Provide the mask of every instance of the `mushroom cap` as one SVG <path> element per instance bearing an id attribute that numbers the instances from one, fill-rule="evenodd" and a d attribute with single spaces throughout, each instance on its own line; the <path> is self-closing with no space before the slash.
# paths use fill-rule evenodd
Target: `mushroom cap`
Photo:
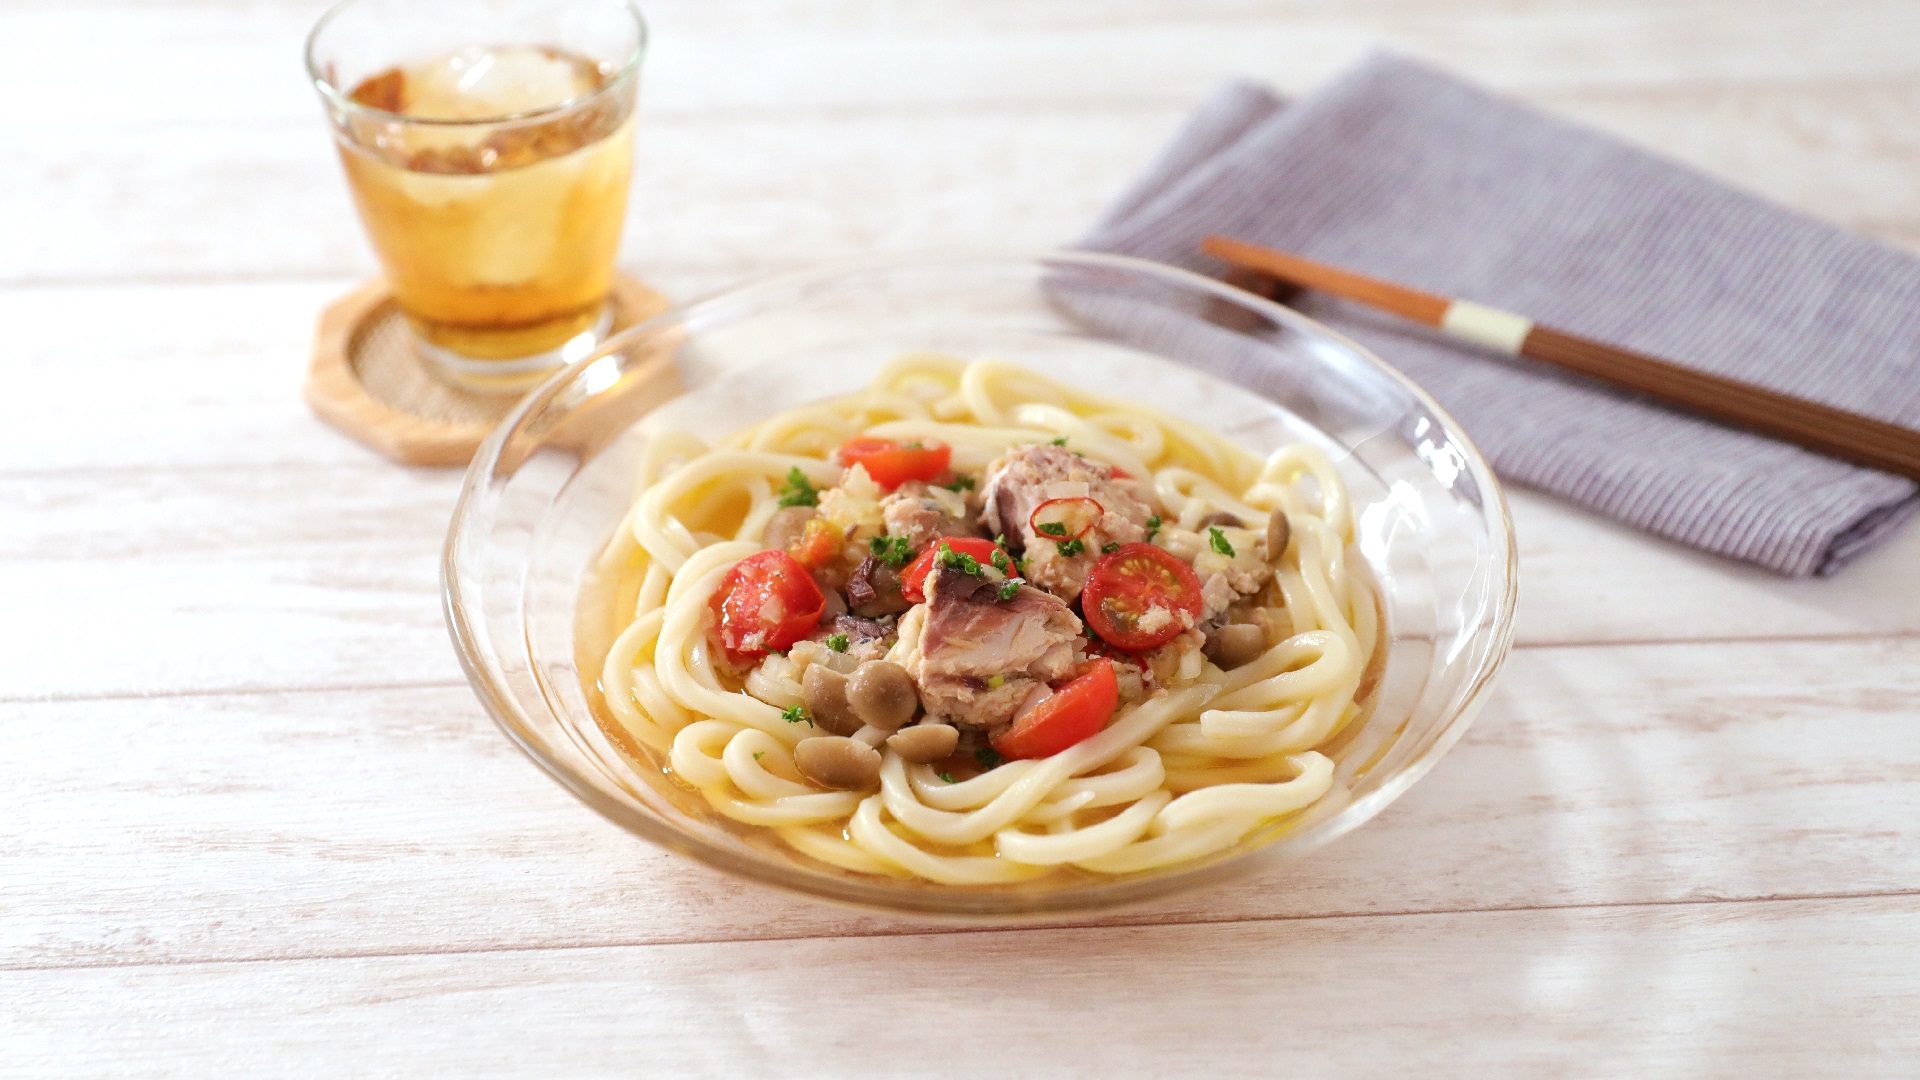
<path id="1" fill-rule="evenodd" d="M 851 738 L 840 736 L 817 736 L 802 741 L 794 748 L 794 765 L 803 777 L 823 787 L 845 790 L 866 790 L 878 785 L 882 756 L 870 746 Z"/>

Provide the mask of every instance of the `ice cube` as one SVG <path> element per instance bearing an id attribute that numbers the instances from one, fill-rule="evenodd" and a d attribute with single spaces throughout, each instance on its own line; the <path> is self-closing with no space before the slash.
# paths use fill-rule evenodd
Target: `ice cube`
<path id="1" fill-rule="evenodd" d="M 597 67 L 582 59 L 537 46 L 470 46 L 406 69 L 406 100 L 404 110 L 409 116 L 445 120 L 470 120 L 523 113 L 546 108 L 590 93 L 599 83 Z"/>

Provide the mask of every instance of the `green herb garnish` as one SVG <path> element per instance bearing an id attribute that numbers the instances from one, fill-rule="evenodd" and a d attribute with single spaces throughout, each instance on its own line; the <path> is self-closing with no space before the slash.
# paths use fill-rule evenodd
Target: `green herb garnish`
<path id="1" fill-rule="evenodd" d="M 947 542 L 941 541 L 935 561 L 937 565 L 955 569 L 971 576 L 983 576 L 983 569 L 978 560 L 971 555 L 954 551 Z"/>
<path id="2" fill-rule="evenodd" d="M 876 559 L 887 565 L 895 567 L 901 566 L 912 560 L 914 552 L 907 538 L 892 536 L 876 536 L 869 541 L 869 550 Z"/>
<path id="3" fill-rule="evenodd" d="M 1051 445 L 1065 447 L 1069 441 L 1067 437 L 1062 436 L 1050 440 Z"/>
<path id="4" fill-rule="evenodd" d="M 1163 521 L 1159 515 L 1154 515 L 1149 517 L 1146 523 L 1146 539 L 1149 543 L 1157 533 L 1161 527 Z"/>
<path id="5" fill-rule="evenodd" d="M 1110 542 L 1103 545 L 1101 550 L 1105 554 L 1111 554 L 1119 551 L 1121 545 L 1114 542 Z"/>
<path id="6" fill-rule="evenodd" d="M 957 492 L 973 490 L 976 486 L 976 480 L 972 477 L 963 475 L 958 477 L 950 483 L 941 486 L 950 491 Z"/>
<path id="7" fill-rule="evenodd" d="M 990 560 L 993 566 L 1005 575 L 1010 571 L 1011 563 L 1004 551 L 996 547 L 991 555 Z"/>
<path id="8" fill-rule="evenodd" d="M 1219 527 L 1215 526 L 1209 526 L 1209 543 L 1214 552 L 1230 558 L 1235 557 L 1236 552 Z"/>
<path id="9" fill-rule="evenodd" d="M 1050 537 L 1063 538 L 1067 536 L 1066 526 L 1062 522 L 1052 521 L 1040 522 L 1036 527 L 1037 531 Z"/>
<path id="10" fill-rule="evenodd" d="M 795 705 L 781 711 L 781 717 L 789 723 L 806 722 L 810 727 L 815 726 L 812 718 L 804 706 Z"/>
<path id="11" fill-rule="evenodd" d="M 1021 557 L 1015 556 L 1010 559 L 1011 566 L 1021 574 L 1025 574 L 1025 560 Z M 995 540 L 996 548 L 1003 550 L 1007 547 L 1007 539 L 1004 533 L 996 535 Z M 1007 569 L 996 561 L 994 565 L 1005 573 Z"/>
<path id="12" fill-rule="evenodd" d="M 991 770 L 1004 762 L 1003 756 L 988 746 L 975 748 L 974 755 L 976 761 L 983 770 Z"/>
<path id="13" fill-rule="evenodd" d="M 797 466 L 791 468 L 778 500 L 779 507 L 813 507 L 818 505 L 818 491 Z"/>
<path id="14" fill-rule="evenodd" d="M 766 753 L 763 751 L 761 752 L 753 752 L 753 759 L 756 761 L 760 760 L 764 755 Z"/>
<path id="15" fill-rule="evenodd" d="M 925 446 L 920 440 L 913 440 L 902 445 L 902 449 L 920 449 Z"/>
<path id="16" fill-rule="evenodd" d="M 1013 599 L 1018 594 L 1021 582 L 1017 579 L 1010 579 L 1000 586 L 998 594 L 1000 599 L 1004 601 Z"/>
<path id="17" fill-rule="evenodd" d="M 838 633 L 830 635 L 825 642 L 831 651 L 844 653 L 848 651 L 850 643 L 848 635 Z"/>
<path id="18" fill-rule="evenodd" d="M 946 783 L 951 784 L 956 782 L 954 777 L 948 771 L 940 771 L 935 774 Z"/>
<path id="19" fill-rule="evenodd" d="M 1071 540 L 1057 541 L 1059 555 L 1063 557 L 1071 557 L 1086 551 L 1086 545 L 1083 540 L 1076 538 Z"/>

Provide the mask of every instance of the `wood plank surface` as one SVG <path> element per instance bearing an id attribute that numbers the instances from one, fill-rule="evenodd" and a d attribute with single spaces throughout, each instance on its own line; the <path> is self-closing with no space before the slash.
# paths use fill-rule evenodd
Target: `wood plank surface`
<path id="1" fill-rule="evenodd" d="M 1598 1077 L 1902 1076 L 1920 1050 L 1919 899 L 1887 899 L 1428 915 L 1120 929 L 1060 929 L 811 940 L 19 973 L 0 986 L 0 1036 L 11 1036 L 13 1070 L 48 1075 L 312 1075 L 314 1061 L 350 1061 L 355 1073 L 418 1075 L 1136 1076 L 1392 1075 L 1400 1073 Z"/>
<path id="2" fill-rule="evenodd" d="M 1070 243 L 1087 228 L 1176 125 L 1184 105 L 1040 106 L 998 103 L 954 111 L 766 112 L 644 119 L 625 244 L 626 266 L 673 289 L 672 274 L 683 269 L 740 274 L 862 253 L 948 247 L 1028 250 Z M 215 280 L 277 276 L 348 278 L 373 271 L 321 122 L 315 119 L 133 126 L 40 134 L 15 152 L 0 179 L 0 224 L 12 241 L 0 249 L 0 282 L 57 283 L 134 279 Z M 1920 113 L 1920 75 L 1866 90 L 1822 87 L 1580 94 L 1559 111 L 1680 157 L 1689 164 L 1849 228 L 1905 239 L 1920 220 L 1909 167 L 1917 148 L 1879 133 Z M 1802 159 L 1788 170 L 1757 170 L 1756 160 Z"/>
<path id="3" fill-rule="evenodd" d="M 0 967 L 228 960 L 896 932 L 908 925 L 734 883 L 624 835 L 544 778 L 494 729 L 463 686 L 16 704 L 14 749 L 38 768 L 14 780 L 8 800 L 28 815 L 0 822 L 0 847 L 16 873 L 0 907 Z M 1373 824 L 1308 860 L 1211 893 L 1128 913 L 1122 921 L 1170 922 L 1920 892 L 1920 838 L 1895 824 L 1920 819 L 1920 736 L 1910 704 L 1920 696 L 1920 641 L 1551 648 L 1518 652 L 1476 725 L 1438 770 Z M 81 889 L 92 868 L 109 866 L 116 877 Z"/>
<path id="4" fill-rule="evenodd" d="M 1512 493 L 1523 568 L 1520 647 L 1466 740 L 1406 798 L 1329 850 L 1222 889 L 1071 926 L 980 930 L 832 908 L 731 881 L 619 832 L 547 780 L 493 729 L 462 680 L 438 613 L 438 550 L 458 473 L 394 468 L 313 420 L 297 398 L 315 314 L 373 268 L 297 57 L 319 0 L 17 0 L 0 8 L 0 93 L 26 106 L 0 118 L 9 158 L 0 175 L 0 606 L 9 628 L 0 681 L 0 1075 L 1055 1075 L 1910 1076 L 1920 1043 L 1920 530 L 1910 529 L 1833 580 L 1791 582 L 1677 548 L 1528 492 Z M 1822 219 L 1920 251 L 1920 8 L 1907 0 L 1349 0 L 978 0 L 965 4 L 876 4 L 868 0 L 645 0 L 653 31 L 623 266 L 683 299 L 827 257 L 939 247 L 1036 249 L 1079 236 L 1206 91 L 1237 75 L 1301 94 L 1377 46 L 1434 61 L 1539 108 L 1627 139 Z"/>
<path id="5" fill-rule="evenodd" d="M 32 630 L 0 652 L 0 700 L 409 685 L 460 680 L 439 607 L 439 550 L 459 480 L 452 470 L 412 470 L 364 460 L 357 463 L 173 469 L 115 468 L 0 477 L 0 501 L 13 521 L 0 534 L 0 608 Z M 1790 639 L 1920 633 L 1920 535 L 1909 532 L 1833 580 L 1782 581 L 1773 575 L 1651 540 L 1541 496 L 1514 493 L 1523 577 L 1519 639 L 1524 644 Z M 284 413 L 288 431 L 315 426 L 288 400 L 256 419 Z M 344 441 L 319 429 L 314 445 Z"/>

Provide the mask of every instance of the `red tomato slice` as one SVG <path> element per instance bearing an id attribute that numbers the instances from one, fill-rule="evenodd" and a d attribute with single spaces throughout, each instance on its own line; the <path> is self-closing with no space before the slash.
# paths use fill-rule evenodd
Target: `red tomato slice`
<path id="1" fill-rule="evenodd" d="M 1058 540 L 1077 539 L 1092 529 L 1104 516 L 1104 507 L 1096 500 L 1089 497 L 1072 497 L 1047 500 L 1035 508 L 1029 519 L 1029 526 L 1037 535 Z"/>
<path id="2" fill-rule="evenodd" d="M 889 491 L 908 481 L 917 480 L 932 482 L 943 475 L 949 468 L 952 452 L 948 445 L 930 442 L 913 445 L 904 445 L 893 440 L 863 436 L 846 440 L 839 448 L 840 461 L 849 468 L 859 464 L 878 485 Z"/>
<path id="3" fill-rule="evenodd" d="M 756 659 L 772 651 L 784 651 L 815 628 L 825 608 L 825 596 L 809 572 L 783 550 L 765 550 L 742 559 L 727 574 L 709 602 L 716 618 L 720 640 L 728 655 L 737 661 Z"/>
<path id="4" fill-rule="evenodd" d="M 1095 562 L 1080 597 L 1086 623 L 1100 638 L 1127 652 L 1139 652 L 1161 646 L 1187 628 L 1177 616 L 1181 611 L 1197 620 L 1203 606 L 1200 581 L 1190 565 L 1152 544 L 1136 543 L 1123 546 Z M 1147 620 L 1153 608 L 1165 609 L 1172 618 Z"/>
<path id="5" fill-rule="evenodd" d="M 1002 733 L 991 740 L 993 749 L 1009 760 L 1047 757 L 1065 750 L 1102 731 L 1118 705 L 1118 685 L 1112 662 L 1101 658 L 1086 673 L 1068 682 L 1021 715 Z"/>
<path id="6" fill-rule="evenodd" d="M 956 553 L 971 556 L 983 564 L 991 566 L 994 553 L 1000 550 L 994 542 L 982 538 L 968 537 L 945 537 L 934 541 L 900 572 L 900 583 L 903 596 L 912 603 L 924 603 L 926 599 L 924 587 L 942 545 L 947 545 Z"/>

